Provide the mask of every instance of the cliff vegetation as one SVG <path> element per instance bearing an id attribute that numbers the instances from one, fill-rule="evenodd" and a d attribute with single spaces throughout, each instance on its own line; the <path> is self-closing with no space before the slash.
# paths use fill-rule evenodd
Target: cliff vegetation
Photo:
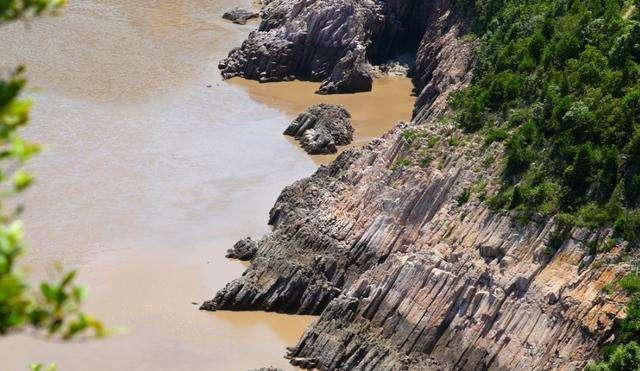
<path id="1" fill-rule="evenodd" d="M 493 207 L 515 210 L 525 222 L 535 216 L 555 216 L 566 225 L 593 229 L 613 227 L 615 239 L 628 241 L 631 254 L 640 236 L 640 67 L 640 30 L 639 1 L 610 0 L 604 1 L 541 0 L 525 1 L 484 0 L 470 1 L 458 0 L 456 4 L 471 20 L 471 32 L 466 37 L 480 39 L 473 79 L 468 87 L 452 95 L 450 102 L 455 110 L 454 119 L 466 132 L 478 132 L 485 136 L 485 145 L 497 141 L 504 142 L 504 163 L 502 168 L 500 190 L 486 201 Z M 640 301 L 638 276 L 630 275 L 617 284 L 630 295 L 626 318 L 619 323 L 616 344 L 604 348 L 604 362 L 589 366 L 593 369 L 637 369 L 640 365 Z M 615 241 L 605 241 L 602 248 L 615 245 Z"/>

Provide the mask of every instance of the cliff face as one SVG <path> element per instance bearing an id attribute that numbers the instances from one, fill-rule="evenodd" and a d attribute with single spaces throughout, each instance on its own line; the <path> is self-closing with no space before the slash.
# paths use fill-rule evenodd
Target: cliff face
<path id="1" fill-rule="evenodd" d="M 434 8 L 440 1 L 426 2 L 415 0 L 300 0 L 296 1 L 282 0 L 271 0 L 265 4 L 261 13 L 262 20 L 258 30 L 252 32 L 242 46 L 233 50 L 219 66 L 225 78 L 240 76 L 261 81 L 279 81 L 296 78 L 322 82 L 319 93 L 344 93 L 370 90 L 374 73 L 369 62 L 378 64 L 405 52 L 415 52 L 427 24 L 438 10 Z"/>
<path id="2" fill-rule="evenodd" d="M 458 40 L 462 22 L 451 10 L 450 0 L 425 2 L 430 11 L 403 25 L 409 31 L 422 21 L 423 31 L 416 57 L 416 87 L 420 93 L 413 122 L 402 124 L 364 148 L 348 150 L 330 165 L 284 189 L 269 215 L 273 231 L 258 242 L 258 251 L 245 275 L 230 283 L 202 308 L 210 310 L 263 310 L 321 315 L 289 354 L 296 364 L 324 369 L 423 368 L 454 369 L 576 369 L 597 355 L 598 344 L 608 338 L 614 319 L 622 315 L 624 298 L 603 293 L 603 286 L 625 274 L 619 261 L 619 247 L 604 255 L 591 256 L 584 245 L 599 236 L 576 230 L 560 248 L 549 248 L 558 228 L 553 220 L 520 225 L 510 213 L 491 210 L 472 193 L 467 203 L 460 195 L 482 183 L 489 193 L 496 189 L 492 180 L 499 170 L 500 149 L 496 144 L 485 149 L 472 138 L 457 144 L 448 139 L 460 135 L 453 126 L 437 118 L 447 109 L 446 95 L 468 83 L 473 44 Z M 426 154 L 416 154 L 416 144 L 401 133 L 413 130 L 431 142 Z M 418 156 L 429 156 L 419 167 L 399 164 L 398 159 L 414 159 Z"/>

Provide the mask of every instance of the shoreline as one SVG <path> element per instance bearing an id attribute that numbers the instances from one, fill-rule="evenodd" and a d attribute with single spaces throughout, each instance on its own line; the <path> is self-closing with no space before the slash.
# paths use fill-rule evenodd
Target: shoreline
<path id="1" fill-rule="evenodd" d="M 34 277 L 48 274 L 43 262 L 58 260 L 70 269 L 78 268 L 80 280 L 90 288 L 87 310 L 109 325 L 126 327 L 126 333 L 95 342 L 66 344 L 50 343 L 22 335 L 3 340 L 1 347 L 16 349 L 2 364 L 16 370 L 33 361 L 56 363 L 66 370 L 83 370 L 88 363 L 97 370 L 126 369 L 141 370 L 207 370 L 217 363 L 223 369 L 243 369 L 273 366 L 287 370 L 295 368 L 282 356 L 316 317 L 266 313 L 223 312 L 214 314 L 198 311 L 196 305 L 246 269 L 246 265 L 225 259 L 224 254 L 238 236 L 259 236 L 267 232 L 266 217 L 281 188 L 315 171 L 318 165 L 281 133 L 295 112 L 254 99 L 245 88 L 221 79 L 215 64 L 256 25 L 252 21 L 243 27 L 220 19 L 217 14 L 228 7 L 223 3 L 202 2 L 202 11 L 178 4 L 161 6 L 117 1 L 109 4 L 73 3 L 62 18 L 36 20 L 31 31 L 4 29 L 9 42 L 0 46 L 7 54 L 30 67 L 31 82 L 44 90 L 36 93 L 31 136 L 49 147 L 33 163 L 37 184 L 27 195 L 25 220 L 30 248 L 26 261 Z M 109 31 L 109 38 L 95 33 L 96 23 Z M 272 93 L 286 97 L 287 88 L 275 88 Z M 147 8 L 154 8 L 153 21 L 144 16 Z M 48 79 L 53 69 L 63 78 Z M 44 50 L 41 54 L 22 53 L 26 50 Z M 94 44 L 86 49 L 83 39 Z M 86 85 L 88 75 L 94 83 Z"/>
<path id="2" fill-rule="evenodd" d="M 419 93 L 411 122 L 400 124 L 365 146 L 350 148 L 311 175 L 284 188 L 269 214 L 272 230 L 257 242 L 257 251 L 248 269 L 200 307 L 206 310 L 262 311 L 320 315 L 287 356 L 295 366 L 313 369 L 449 369 L 453 368 L 514 369 L 582 368 L 594 357 L 623 306 L 615 299 L 601 300 L 602 285 L 623 274 L 621 266 L 593 264 L 583 268 L 584 244 L 594 238 L 592 231 L 578 230 L 551 255 L 547 245 L 559 228 L 553 218 L 520 225 L 514 213 L 492 209 L 484 201 L 481 191 L 494 192 L 503 154 L 501 145 L 482 146 L 481 134 L 466 134 L 449 119 L 448 95 L 470 84 L 476 41 L 464 36 L 469 26 L 450 0 L 431 2 L 415 9 L 411 1 L 400 0 L 387 7 L 375 7 L 374 3 L 358 2 L 348 5 L 330 0 L 311 0 L 297 7 L 274 1 L 266 5 L 260 30 L 251 33 L 240 48 L 232 50 L 220 66 L 224 77 L 241 76 L 264 81 L 289 80 L 294 77 L 323 80 L 321 90 L 329 92 L 366 89 L 371 78 L 370 62 L 394 55 L 393 41 L 403 34 L 416 43 L 414 82 Z"/>
<path id="3" fill-rule="evenodd" d="M 312 105 L 319 103 L 341 104 L 351 113 L 354 130 L 354 140 L 348 146 L 339 146 L 337 153 L 329 155 L 309 155 L 317 165 L 327 165 L 338 157 L 341 153 L 350 148 L 364 146 L 374 139 L 379 137 L 390 130 L 401 121 L 410 121 L 415 99 L 411 94 L 413 87 L 410 77 L 383 76 L 373 80 L 373 89 L 369 92 L 365 92 L 329 95 L 319 95 L 315 93 L 320 83 L 300 81 L 275 82 L 263 83 L 236 77 L 226 81 L 232 85 L 242 87 L 254 101 L 264 104 L 280 111 L 292 119 Z M 299 148 L 298 144 L 294 138 L 287 137 L 288 141 Z"/>
<path id="4" fill-rule="evenodd" d="M 7 65 L 26 63 L 30 85 L 41 89 L 32 93 L 35 102 L 28 137 L 46 145 L 45 151 L 30 164 L 37 184 L 26 194 L 24 220 L 29 244 L 25 262 L 34 281 L 49 274 L 53 260 L 79 272 L 79 281 L 89 286 L 86 311 L 103 320 L 106 325 L 126 328 L 128 332 L 97 341 L 63 344 L 35 339 L 26 334 L 1 339 L 0 349 L 13 351 L 3 355 L 2 367 L 21 370 L 31 362 L 56 363 L 61 370 L 84 370 L 89 365 L 96 370 L 210 370 L 214 364 L 226 369 L 248 369 L 271 365 L 288 370 L 294 367 L 281 357 L 287 346 L 293 345 L 312 319 L 274 314 L 236 313 L 212 314 L 198 311 L 195 304 L 244 271 L 244 265 L 224 259 L 224 253 L 237 235 L 259 235 L 268 231 L 264 218 L 281 187 L 313 171 L 317 166 L 282 137 L 279 128 L 287 119 L 282 113 L 252 101 L 242 89 L 223 83 L 214 64 L 234 45 L 241 42 L 254 24 L 243 26 L 228 24 L 216 15 L 235 2 L 158 3 L 154 0 L 131 2 L 118 0 L 108 3 L 90 1 L 70 4 L 62 17 L 35 19 L 27 31 L 18 23 L 0 30 L 5 42 L 0 43 Z"/>

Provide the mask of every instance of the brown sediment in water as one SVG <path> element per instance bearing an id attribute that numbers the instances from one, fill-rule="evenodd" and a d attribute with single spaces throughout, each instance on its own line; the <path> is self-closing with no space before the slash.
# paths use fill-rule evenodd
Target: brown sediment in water
<path id="1" fill-rule="evenodd" d="M 31 269 L 34 278 L 42 277 L 55 260 L 79 272 L 79 281 L 88 285 L 90 293 L 87 309 L 110 325 L 126 327 L 127 332 L 104 340 L 65 344 L 19 335 L 0 339 L 0 369 L 21 369 L 31 362 L 56 362 L 62 370 L 237 370 L 271 365 L 286 369 L 292 368 L 282 356 L 314 318 L 267 313 L 200 312 L 194 304 L 208 298 L 247 268 L 241 263 L 224 259 L 225 250 L 243 236 L 261 237 L 267 230 L 268 211 L 283 187 L 313 172 L 318 166 L 281 134 L 289 119 L 310 104 L 323 100 L 344 104 L 353 112 L 358 144 L 385 131 L 395 120 L 408 118 L 411 107 L 408 81 L 402 81 L 378 98 L 377 87 L 372 93 L 323 97 L 314 95 L 315 85 L 297 82 L 278 85 L 242 85 L 222 81 L 215 64 L 256 25 L 237 26 L 219 18 L 223 11 L 237 5 L 248 7 L 250 2 L 203 0 L 186 3 L 155 0 L 89 0 L 71 3 L 63 17 L 36 19 L 28 30 L 18 23 L 0 29 L 1 67 L 8 68 L 22 63 L 28 66 L 30 85 L 40 88 L 34 93 L 35 106 L 27 136 L 46 145 L 47 150 L 29 165 L 38 180 L 26 196 L 25 224 L 30 249 L 24 261 Z M 400 97 L 404 97 L 404 111 L 399 109 Z"/>
<path id="2" fill-rule="evenodd" d="M 229 80 L 234 85 L 242 86 L 249 94 L 252 99 L 256 101 L 277 109 L 292 118 L 313 104 L 322 103 L 330 103 L 344 105 L 352 115 L 352 124 L 355 130 L 354 135 L 354 140 L 350 146 L 339 147 L 338 153 L 330 155 L 311 155 L 312 159 L 319 164 L 327 164 L 334 160 L 338 154 L 351 146 L 360 146 L 383 134 L 393 127 L 398 121 L 406 121 L 411 118 L 412 110 L 415 99 L 412 95 L 413 86 L 410 78 L 404 77 L 384 76 L 374 80 L 373 91 L 353 94 L 321 95 L 315 94 L 320 84 L 306 81 L 295 81 L 268 83 L 260 83 L 256 81 L 237 78 Z M 296 142 L 291 137 L 289 141 Z"/>
<path id="3" fill-rule="evenodd" d="M 92 0 L 71 3 L 62 17 L 37 19 L 27 28 L 17 22 L 0 28 L 0 67 L 7 68 L 26 63 L 35 104 L 27 136 L 46 145 L 46 151 L 29 165 L 38 182 L 26 196 L 25 221 L 29 250 L 24 260 L 35 280 L 46 275 L 56 260 L 68 269 L 79 269 L 79 280 L 90 288 L 87 310 L 111 326 L 123 326 L 127 332 L 103 340 L 63 344 L 21 334 L 0 339 L 0 369 L 24 369 L 30 362 L 55 363 L 63 370 L 237 370 L 270 366 L 291 369 L 284 357 L 285 347 L 293 345 L 313 318 L 269 313 L 206 313 L 191 303 L 206 299 L 246 268 L 240 263 L 224 259 L 224 253 L 240 236 L 265 234 L 267 214 L 282 187 L 312 172 L 316 166 L 279 134 L 284 116 L 250 100 L 244 91 L 222 82 L 215 64 L 255 26 L 236 26 L 218 17 L 238 2 L 205 0 L 187 3 L 159 1 Z"/>

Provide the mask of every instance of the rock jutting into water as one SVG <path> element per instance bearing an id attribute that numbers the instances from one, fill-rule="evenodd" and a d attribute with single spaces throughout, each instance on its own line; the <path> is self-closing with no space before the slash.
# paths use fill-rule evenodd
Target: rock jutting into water
<path id="1" fill-rule="evenodd" d="M 348 145 L 353 139 L 353 134 L 354 130 L 350 120 L 351 116 L 347 110 L 342 106 L 330 104 L 319 104 L 310 107 L 293 120 L 284 132 L 284 135 L 292 136 L 299 140 L 303 149 L 310 154 L 324 154 L 337 153 L 337 145 Z"/>
<path id="2" fill-rule="evenodd" d="M 234 23 L 243 25 L 246 24 L 249 19 L 258 18 L 259 14 L 253 11 L 248 10 L 236 7 L 236 8 L 226 12 L 222 15 L 223 18 L 231 21 Z"/>
<path id="3" fill-rule="evenodd" d="M 397 36 L 418 37 L 414 81 L 419 94 L 411 123 L 404 123 L 362 148 L 349 148 L 328 166 L 321 166 L 315 174 L 284 189 L 269 214 L 272 231 L 258 242 L 257 251 L 244 275 L 230 283 L 200 308 L 208 310 L 258 310 L 321 315 L 289 352 L 288 357 L 295 365 L 328 369 L 580 369 L 597 355 L 599 345 L 610 338 L 615 321 L 624 314 L 625 299 L 618 293 L 606 295 L 601 288 L 625 275 L 626 265 L 620 264 L 622 245 L 594 257 L 585 246 L 597 238 L 607 237 L 611 231 L 570 230 L 569 239 L 555 247 L 553 242 L 561 231 L 555 220 L 538 220 L 522 225 L 514 212 L 492 210 L 481 198 L 496 191 L 502 153 L 497 142 L 485 149 L 481 137 L 455 145 L 449 140 L 462 133 L 454 125 L 438 119 L 448 112 L 447 96 L 470 82 L 474 42 L 461 38 L 466 25 L 451 7 L 454 0 L 376 2 L 311 0 L 292 2 L 289 8 L 274 0 L 260 29 L 245 43 L 280 42 L 283 59 L 274 59 L 263 50 L 240 63 L 239 55 L 257 50 L 249 44 L 231 53 L 228 73 L 242 72 L 245 77 L 267 76 L 277 78 L 318 66 L 324 79 L 348 51 L 357 49 L 351 42 L 371 41 L 369 54 L 382 53 L 380 35 L 386 35 L 391 46 L 396 39 L 368 24 L 393 24 Z M 303 33 L 291 35 L 278 27 L 283 25 Z M 305 22 L 304 33 L 290 22 Z M 297 45 L 309 45 L 302 54 Z M 326 9 L 334 6 L 335 15 Z"/>
<path id="4" fill-rule="evenodd" d="M 243 261 L 248 261 L 252 259 L 255 255 L 257 250 L 257 243 L 249 237 L 248 237 L 239 241 L 234 244 L 233 248 L 227 250 L 226 255 L 227 258 L 240 260 Z"/>
<path id="5" fill-rule="evenodd" d="M 264 82 L 289 80 L 295 78 L 323 82 L 318 93 L 347 93 L 371 90 L 374 71 L 370 64 L 378 64 L 408 52 L 414 54 L 436 2 L 426 2 L 402 0 L 381 1 L 359 0 L 273 0 L 265 3 L 261 12 L 262 20 L 257 30 L 252 32 L 239 48 L 233 49 L 227 58 L 220 62 L 219 67 L 224 78 L 239 76 Z"/>

